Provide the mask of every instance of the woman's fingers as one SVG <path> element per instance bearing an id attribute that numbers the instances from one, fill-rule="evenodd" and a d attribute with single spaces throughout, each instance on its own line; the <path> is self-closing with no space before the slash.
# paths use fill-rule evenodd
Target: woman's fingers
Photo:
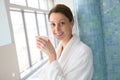
<path id="1" fill-rule="evenodd" d="M 39 49 L 43 52 L 46 53 L 46 54 L 49 58 L 50 63 L 51 62 L 55 60 L 56 60 L 56 53 L 54 48 L 50 40 L 48 39 L 49 40 L 45 39 L 44 39 L 38 36 L 36 36 L 36 42 L 38 49 Z"/>
<path id="2" fill-rule="evenodd" d="M 40 46 L 44 48 L 47 44 L 46 42 L 42 41 L 38 40 L 40 41 L 37 41 L 37 45 Z"/>
<path id="3" fill-rule="evenodd" d="M 49 51 L 48 45 L 49 45 L 48 41 L 43 39 L 44 38 L 38 37 L 40 36 L 36 36 L 36 42 L 37 46 L 40 50 L 48 53 Z"/>
<path id="4" fill-rule="evenodd" d="M 36 40 L 38 44 L 43 44 L 41 45 L 46 46 L 47 42 L 47 41 L 42 38 L 38 36 L 37 38 L 36 36 Z"/>

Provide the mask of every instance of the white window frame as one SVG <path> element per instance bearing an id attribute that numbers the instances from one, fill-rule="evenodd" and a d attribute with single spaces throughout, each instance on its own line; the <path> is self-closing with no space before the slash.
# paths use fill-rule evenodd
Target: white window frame
<path id="1" fill-rule="evenodd" d="M 24 12 L 31 12 L 35 14 L 35 17 L 38 15 L 36 14 L 43 13 L 45 17 L 46 26 L 46 30 L 47 28 L 46 32 L 47 30 L 48 32 L 48 28 L 47 27 L 50 25 L 47 24 L 47 20 L 46 19 L 47 19 L 46 15 L 48 14 L 49 10 L 51 7 L 51 5 L 49 9 L 49 2 L 50 0 L 47 0 L 48 10 L 45 10 L 41 9 L 40 10 L 40 5 L 38 2 L 39 8 L 39 9 L 30 7 L 27 6 L 28 5 L 27 0 L 24 1 L 26 1 L 26 6 L 25 6 L 15 4 L 11 4 L 10 1 L 8 5 L 9 11 L 8 11 L 10 15 L 10 11 L 21 12 L 22 14 L 23 21 L 25 21 L 24 16 Z M 31 62 L 30 58 L 31 60 L 30 56 L 30 52 L 28 51 L 30 51 L 28 47 L 29 47 L 28 42 L 28 40 L 26 40 L 27 44 L 28 54 L 29 60 L 29 64 L 31 68 L 25 72 L 21 73 L 20 74 L 21 79 L 25 80 L 27 78 L 42 66 L 46 61 L 45 59 L 42 63 L 43 64 L 39 63 L 41 64 L 34 66 L 33 67 Z M 39 31 L 38 27 L 39 29 L 37 19 L 36 17 L 36 24 L 38 35 L 39 33 L 39 32 L 38 29 Z M 57 43 L 56 45 L 56 40 L 54 40 L 55 46 L 56 47 Z M 25 35 L 27 38 L 26 29 L 25 31 Z M 10 21 L 10 25 L 12 26 L 11 19 Z M 24 30 L 26 26 L 24 22 Z M 54 4 L 54 0 L 52 0 L 50 1 L 53 1 L 53 6 Z M 47 32 L 47 33 L 48 37 L 50 34 Z M 13 29 L 11 30 L 12 32 L 13 35 Z M 13 43 L 14 41 L 14 36 L 13 38 Z M 42 55 L 41 53 L 41 57 L 42 59 Z M 39 1 L 41 0 L 37 0 Z"/>

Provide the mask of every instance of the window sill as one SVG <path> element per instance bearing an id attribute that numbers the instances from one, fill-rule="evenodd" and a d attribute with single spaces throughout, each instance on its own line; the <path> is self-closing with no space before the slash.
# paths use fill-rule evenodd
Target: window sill
<path id="1" fill-rule="evenodd" d="M 20 75 L 21 80 L 25 80 L 33 74 L 39 69 L 47 62 L 47 58 L 45 59 L 44 59 L 41 61 L 37 63 L 32 67 L 28 69 L 22 73 Z"/>

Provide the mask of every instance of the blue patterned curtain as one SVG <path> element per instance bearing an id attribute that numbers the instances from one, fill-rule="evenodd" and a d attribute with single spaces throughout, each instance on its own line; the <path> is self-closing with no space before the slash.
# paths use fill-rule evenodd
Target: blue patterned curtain
<path id="1" fill-rule="evenodd" d="M 76 20 L 78 24 L 79 33 L 81 40 L 87 44 L 92 48 L 94 61 L 94 75 L 93 80 L 120 80 L 120 0 L 75 0 L 74 3 Z"/>

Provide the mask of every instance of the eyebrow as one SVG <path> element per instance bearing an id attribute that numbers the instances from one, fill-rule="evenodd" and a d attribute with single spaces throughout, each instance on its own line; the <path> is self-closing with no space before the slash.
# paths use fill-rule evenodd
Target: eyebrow
<path id="1" fill-rule="evenodd" d="M 66 21 L 66 19 L 60 19 L 59 22 L 62 21 Z M 55 21 L 50 21 L 49 19 L 49 22 L 53 22 Z"/>

